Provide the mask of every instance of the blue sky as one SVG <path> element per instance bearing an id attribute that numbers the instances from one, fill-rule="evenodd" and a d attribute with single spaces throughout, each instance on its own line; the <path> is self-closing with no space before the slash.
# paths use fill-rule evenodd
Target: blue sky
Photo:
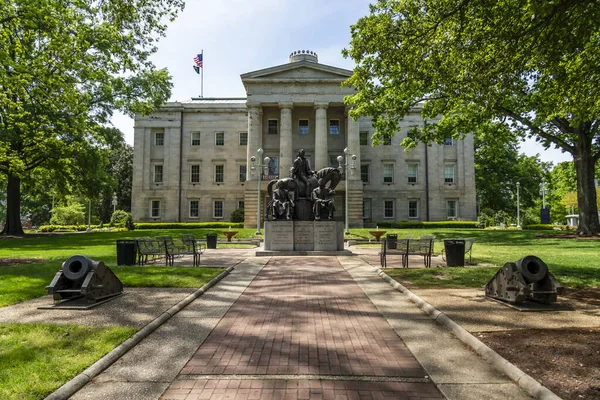
<path id="1" fill-rule="evenodd" d="M 169 27 L 166 37 L 160 41 L 158 52 L 152 57 L 157 67 L 168 69 L 173 77 L 174 87 L 170 101 L 183 101 L 200 95 L 200 76 L 193 71 L 193 56 L 204 49 L 204 97 L 245 97 L 245 92 L 239 76 L 244 73 L 286 63 L 291 52 L 297 50 L 311 50 L 318 53 L 320 63 L 348 69 L 353 69 L 353 61 L 341 57 L 341 51 L 350 42 L 350 26 L 369 12 L 368 0 L 219 0 L 215 1 L 197 0 L 188 0 L 185 9 Z M 558 162 L 572 160 L 571 156 L 556 150 L 546 151 L 532 140 L 522 145 L 522 151 L 530 155 L 540 153 L 542 160 Z M 117 114 L 113 119 L 113 124 L 123 132 L 128 143 L 133 145 L 133 119 Z"/>

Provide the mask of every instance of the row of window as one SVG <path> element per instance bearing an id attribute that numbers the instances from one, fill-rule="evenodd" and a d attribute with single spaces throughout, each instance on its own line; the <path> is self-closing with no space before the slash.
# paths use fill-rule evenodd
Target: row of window
<path id="1" fill-rule="evenodd" d="M 383 164 L 383 183 L 394 183 L 394 164 Z M 446 164 L 444 167 L 444 183 L 455 183 L 455 164 Z M 418 164 L 408 164 L 407 183 L 412 184 L 418 183 Z M 153 183 L 164 183 L 163 164 L 154 164 Z M 190 183 L 200 183 L 200 164 L 190 164 Z M 214 182 L 219 183 L 224 183 L 224 164 L 216 164 L 214 167 Z M 267 170 L 267 175 L 278 175 L 279 172 L 278 157 L 272 157 Z M 362 183 L 370 183 L 370 164 L 362 164 L 360 170 Z M 238 167 L 238 182 L 242 183 L 246 181 L 247 177 L 247 166 L 241 163 Z M 331 155 L 330 160 L 330 166 L 336 167 L 337 161 L 335 157 Z"/>
<path id="2" fill-rule="evenodd" d="M 383 199 L 383 217 L 387 219 L 391 219 L 395 218 L 396 206 L 396 199 Z M 409 199 L 407 203 L 408 209 L 408 218 L 412 219 L 416 219 L 420 218 L 420 199 Z M 446 217 L 449 219 L 457 219 L 458 200 L 450 199 L 446 201 Z M 213 218 L 219 219 L 224 217 L 224 200 L 213 200 Z M 161 200 L 150 200 L 150 218 L 161 218 Z M 200 218 L 200 200 L 189 200 L 189 218 Z M 363 218 L 370 219 L 371 215 L 372 199 L 366 198 L 363 201 Z M 244 200 L 237 200 L 237 207 L 243 209 L 245 206 Z"/>
<path id="3" fill-rule="evenodd" d="M 150 218 L 162 218 L 162 205 L 161 200 L 150 200 Z M 213 200 L 213 218 L 220 219 L 224 217 L 224 200 Z M 189 200 L 189 218 L 200 218 L 200 200 Z M 244 200 L 237 200 L 237 208 L 245 208 L 245 204 Z"/>
<path id="4" fill-rule="evenodd" d="M 280 128 L 278 119 L 267 119 L 267 134 L 271 135 L 275 135 L 279 134 Z M 340 135 L 340 119 L 329 119 L 329 127 L 328 131 L 330 135 Z M 301 135 L 309 135 L 309 119 L 298 119 L 298 133 Z"/>
<path id="5" fill-rule="evenodd" d="M 456 182 L 455 169 L 455 164 L 444 164 L 444 183 L 452 184 Z M 383 164 L 383 183 L 394 183 L 394 164 Z M 412 184 L 418 183 L 418 164 L 408 164 L 407 179 L 407 183 Z M 370 182 L 370 164 L 362 164 L 360 172 L 362 182 L 366 183 Z"/>
<path id="6" fill-rule="evenodd" d="M 368 146 L 369 144 L 369 132 L 367 131 L 360 131 L 359 134 L 359 144 L 362 146 Z M 451 146 L 455 143 L 452 137 L 446 137 L 443 141 L 443 145 L 447 146 Z M 391 145 L 392 143 L 392 138 L 388 136 L 384 136 L 382 142 L 383 145 Z"/>
<path id="7" fill-rule="evenodd" d="M 221 131 L 215 133 L 214 138 L 214 142 L 215 146 L 225 146 L 225 132 Z M 164 146 L 165 140 L 165 136 L 164 132 L 155 132 L 153 142 L 155 146 Z M 191 132 L 191 146 L 200 146 L 200 132 Z M 239 132 L 239 140 L 238 142 L 240 146 L 247 146 L 248 140 L 248 136 L 247 132 Z"/>
<path id="8" fill-rule="evenodd" d="M 383 217 L 387 219 L 394 219 L 396 210 L 396 199 L 383 199 Z M 409 199 L 407 203 L 408 209 L 408 219 L 416 219 L 420 218 L 420 199 Z M 446 201 L 446 217 L 449 219 L 457 219 L 458 200 L 450 199 Z M 366 198 L 363 201 L 363 218 L 369 220 L 371 219 L 372 199 Z"/>

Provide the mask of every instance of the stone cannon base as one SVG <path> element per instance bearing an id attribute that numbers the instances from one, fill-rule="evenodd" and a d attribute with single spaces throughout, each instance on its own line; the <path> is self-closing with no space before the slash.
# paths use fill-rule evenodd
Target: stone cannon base
<path id="1" fill-rule="evenodd" d="M 305 252 L 312 251 L 321 252 L 344 251 L 344 223 L 340 221 L 291 221 L 275 220 L 277 221 L 265 221 L 265 230 L 264 251 L 283 251 Z"/>

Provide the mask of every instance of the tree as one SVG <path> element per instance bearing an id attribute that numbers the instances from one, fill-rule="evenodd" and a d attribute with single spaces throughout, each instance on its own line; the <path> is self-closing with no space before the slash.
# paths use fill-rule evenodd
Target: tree
<path id="1" fill-rule="evenodd" d="M 113 110 L 120 110 L 130 115 L 137 113 L 146 114 L 169 98 L 171 86 L 170 76 L 166 70 L 157 70 L 149 58 L 156 50 L 156 40 L 165 33 L 167 21 L 172 21 L 183 6 L 183 0 L 133 0 L 126 2 L 119 0 L 82 0 L 77 2 L 54 0 L 0 0 L 0 173 L 7 178 L 7 203 L 6 222 L 3 233 L 22 234 L 20 220 L 21 182 L 39 170 L 45 170 L 44 176 L 54 176 L 56 182 L 71 183 L 73 179 L 91 176 L 79 174 L 100 157 L 96 152 L 111 140 L 102 126 L 108 123 Z M 83 182 L 90 195 L 94 192 L 94 181 Z"/>
<path id="2" fill-rule="evenodd" d="M 423 118 L 432 120 L 441 116 L 438 123 L 414 128 L 412 133 L 418 141 L 439 141 L 450 134 L 456 137 L 469 132 L 534 137 L 548 147 L 552 145 L 573 155 L 577 173 L 577 188 L 580 219 L 578 231 L 584 234 L 600 233 L 594 186 L 594 167 L 600 155 L 599 131 L 600 99 L 600 24 L 600 8 L 595 0 L 493 0 L 465 0 L 457 1 L 435 0 L 380 0 L 370 7 L 370 15 L 362 18 L 353 26 L 350 46 L 342 52 L 356 61 L 355 73 L 346 83 L 357 88 L 357 93 L 348 98 L 348 104 L 354 106 L 351 116 L 371 115 L 376 137 L 394 135 L 403 117 L 416 106 L 422 107 Z M 407 137 L 402 144 L 410 146 L 415 142 Z"/>

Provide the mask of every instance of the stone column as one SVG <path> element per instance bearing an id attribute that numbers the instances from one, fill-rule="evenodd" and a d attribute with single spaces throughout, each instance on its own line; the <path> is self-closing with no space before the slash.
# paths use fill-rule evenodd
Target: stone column
<path id="1" fill-rule="evenodd" d="M 281 179 L 289 176 L 289 171 L 292 165 L 294 156 L 292 142 L 292 113 L 293 103 L 279 103 L 280 111 L 280 139 L 279 170 L 279 175 Z"/>
<path id="2" fill-rule="evenodd" d="M 259 175 L 256 170 L 253 176 L 251 168 L 252 166 L 251 157 L 253 156 L 257 157 L 257 151 L 261 146 L 262 142 L 261 119 L 261 110 L 260 105 L 252 105 L 248 104 L 248 133 L 247 156 L 247 180 L 257 180 Z M 258 164 L 258 160 L 255 161 L 255 168 Z"/>
<path id="3" fill-rule="evenodd" d="M 327 109 L 328 103 L 323 103 L 315 102 L 315 156 L 314 165 L 311 166 L 313 170 L 317 171 L 328 166 L 328 143 L 327 120 Z"/>
<path id="4" fill-rule="evenodd" d="M 349 208 L 348 212 L 349 216 L 349 225 L 353 228 L 363 228 L 362 214 L 363 192 L 363 185 L 361 181 L 360 170 L 361 157 L 360 148 L 360 142 L 359 121 L 351 118 L 348 112 L 350 108 L 346 108 L 347 131 L 346 144 L 349 149 L 348 170 L 346 185 L 347 192 L 346 193 L 349 197 Z M 352 159 L 352 155 L 356 156 L 355 160 Z"/>

